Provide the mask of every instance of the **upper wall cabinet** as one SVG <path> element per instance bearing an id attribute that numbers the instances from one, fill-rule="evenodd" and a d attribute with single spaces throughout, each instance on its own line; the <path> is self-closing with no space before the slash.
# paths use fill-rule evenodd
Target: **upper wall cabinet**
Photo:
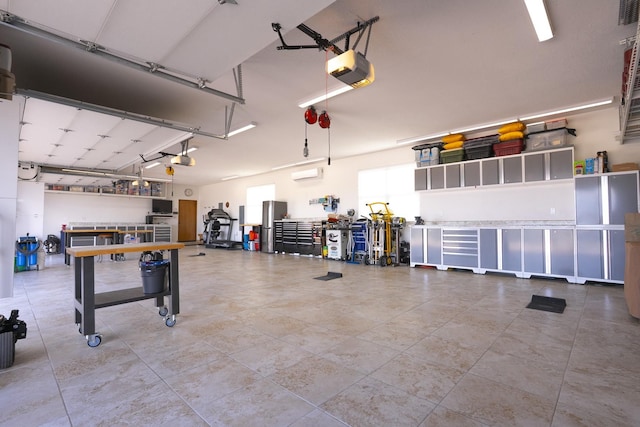
<path id="1" fill-rule="evenodd" d="M 566 148 L 517 154 L 508 156 L 496 157 L 423 167 L 415 169 L 415 191 L 476 187 L 500 184 L 523 183 L 564 179 L 573 179 L 573 173 L 574 151 L 572 146 Z"/>

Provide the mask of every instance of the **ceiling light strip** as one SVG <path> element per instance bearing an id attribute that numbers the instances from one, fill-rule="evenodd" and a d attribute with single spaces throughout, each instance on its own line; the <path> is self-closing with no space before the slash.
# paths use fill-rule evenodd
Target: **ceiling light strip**
<path id="1" fill-rule="evenodd" d="M 397 140 L 397 145 L 404 145 L 424 141 L 439 139 L 447 135 L 452 134 L 469 132 L 496 127 L 516 121 L 522 121 L 539 120 L 556 116 L 563 114 L 591 109 L 608 105 L 614 103 L 614 97 L 579 105 L 541 113 L 537 113 L 528 115 L 499 121 L 494 123 L 481 125 L 444 132 L 420 136 Z"/>
<path id="2" fill-rule="evenodd" d="M 257 123 L 256 122 L 252 122 L 247 125 L 237 129 L 228 133 L 227 137 L 230 137 L 236 135 L 240 133 L 251 129 L 256 127 L 257 125 Z"/>
<path id="3" fill-rule="evenodd" d="M 318 96 L 314 96 L 314 97 L 305 101 L 300 102 L 298 105 L 301 108 L 305 108 L 309 106 L 314 104 L 323 102 L 326 100 L 346 92 L 353 89 L 353 87 L 345 85 L 338 88 L 329 91 Z"/>
<path id="4" fill-rule="evenodd" d="M 524 0 L 531 20 L 537 35 L 539 41 L 542 42 L 553 38 L 553 34 L 545 5 L 543 0 Z"/>
<path id="5" fill-rule="evenodd" d="M 607 99 L 573 107 L 569 107 L 549 112 L 547 112 L 520 117 L 520 121 L 524 121 L 543 118 L 566 113 L 594 108 L 607 105 L 613 103 L 614 98 L 607 98 Z"/>
<path id="6" fill-rule="evenodd" d="M 325 160 L 324 156 L 319 158 L 311 159 L 309 160 L 292 163 L 279 166 L 271 168 L 272 172 L 273 171 L 279 170 L 291 167 L 299 166 L 303 165 L 317 162 L 324 161 Z"/>

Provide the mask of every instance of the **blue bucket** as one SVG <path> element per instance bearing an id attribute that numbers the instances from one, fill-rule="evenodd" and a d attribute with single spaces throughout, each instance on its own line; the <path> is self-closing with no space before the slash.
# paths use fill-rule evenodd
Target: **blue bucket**
<path id="1" fill-rule="evenodd" d="M 16 252 L 16 266 L 19 267 L 25 267 L 26 265 L 26 256 L 18 252 L 17 254 Z"/>
<path id="2" fill-rule="evenodd" d="M 29 242 L 28 244 L 28 248 L 29 252 L 33 252 L 28 257 L 28 264 L 31 265 L 37 265 L 37 255 L 38 243 L 37 241 L 35 242 Z"/>

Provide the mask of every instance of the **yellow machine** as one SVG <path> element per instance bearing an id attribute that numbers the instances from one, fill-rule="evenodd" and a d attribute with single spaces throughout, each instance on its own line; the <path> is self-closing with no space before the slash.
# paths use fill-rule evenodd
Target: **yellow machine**
<path id="1" fill-rule="evenodd" d="M 370 263 L 385 266 L 390 265 L 394 262 L 391 255 L 393 242 L 392 235 L 392 225 L 393 214 L 389 209 L 387 202 L 374 202 L 368 204 L 372 224 L 370 248 Z"/>
<path id="2" fill-rule="evenodd" d="M 370 218 L 369 249 L 368 258 L 364 263 L 384 266 L 400 264 L 400 239 L 401 231 L 405 225 L 405 218 L 401 217 L 394 217 L 386 202 L 375 202 L 367 204 L 370 210 Z"/>

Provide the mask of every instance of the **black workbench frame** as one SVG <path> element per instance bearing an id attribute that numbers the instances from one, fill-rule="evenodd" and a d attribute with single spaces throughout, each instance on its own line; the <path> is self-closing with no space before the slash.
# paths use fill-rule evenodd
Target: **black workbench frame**
<path id="1" fill-rule="evenodd" d="M 170 249 L 170 254 L 168 286 L 165 292 L 154 294 L 144 294 L 142 284 L 138 287 L 95 294 L 95 255 L 74 257 L 75 277 L 75 295 L 74 299 L 75 311 L 75 320 L 79 327 L 79 332 L 88 337 L 96 336 L 95 323 L 95 309 L 155 298 L 156 307 L 162 307 L 164 303 L 164 296 L 168 297 L 168 316 L 174 319 L 179 312 L 179 281 L 178 248 Z M 123 245 L 118 245 L 121 249 Z"/>

